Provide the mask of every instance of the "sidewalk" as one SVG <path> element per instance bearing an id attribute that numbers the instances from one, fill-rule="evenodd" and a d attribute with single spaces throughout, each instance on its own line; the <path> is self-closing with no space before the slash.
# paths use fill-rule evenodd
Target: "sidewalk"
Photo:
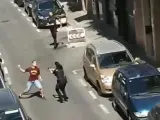
<path id="1" fill-rule="evenodd" d="M 126 46 L 133 55 L 135 57 L 140 57 L 141 59 L 146 61 L 154 66 L 159 66 L 156 63 L 148 59 L 143 50 L 139 48 L 135 45 L 130 43 L 128 43 L 125 41 L 119 36 L 118 35 L 116 30 L 115 32 L 115 29 L 109 26 L 105 25 L 102 23 L 96 23 L 92 21 L 94 20 L 89 19 L 89 18 L 85 12 L 84 11 L 80 11 L 72 12 L 70 11 L 67 5 L 67 3 L 63 3 L 65 11 L 67 12 L 68 22 L 71 26 L 77 28 L 77 27 L 81 28 L 85 28 L 86 32 L 87 43 L 93 40 L 116 40 L 120 42 L 121 43 Z"/>

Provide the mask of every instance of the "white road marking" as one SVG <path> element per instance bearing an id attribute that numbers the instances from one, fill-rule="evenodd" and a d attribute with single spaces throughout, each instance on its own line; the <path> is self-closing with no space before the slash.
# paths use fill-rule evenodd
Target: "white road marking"
<path id="1" fill-rule="evenodd" d="M 36 29 L 37 32 L 42 32 L 38 29 Z"/>
<path id="2" fill-rule="evenodd" d="M 14 6 L 14 7 L 18 7 L 15 3 Z"/>
<path id="3" fill-rule="evenodd" d="M 74 43 L 66 44 L 67 46 L 67 48 L 73 48 L 78 47 L 82 47 L 86 46 L 86 42 L 77 42 L 79 43 Z"/>
<path id="4" fill-rule="evenodd" d="M 33 22 L 32 25 L 33 27 L 37 27 L 36 26 Z"/>
<path id="5" fill-rule="evenodd" d="M 88 85 L 83 81 L 85 80 L 79 79 L 79 82 L 85 87 Z"/>
<path id="6" fill-rule="evenodd" d="M 76 75 L 78 73 L 75 71 L 71 71 L 74 72 L 72 73 Z"/>
<path id="7" fill-rule="evenodd" d="M 17 10 L 20 12 L 21 12 L 21 9 L 18 8 Z"/>
<path id="8" fill-rule="evenodd" d="M 108 109 L 102 104 L 99 104 L 99 106 L 104 112 L 108 114 L 109 113 Z"/>
<path id="9" fill-rule="evenodd" d="M 97 99 L 97 97 L 92 91 L 88 91 L 90 95 L 91 95 L 93 99 Z"/>
<path id="10" fill-rule="evenodd" d="M 4 74 L 8 74 L 8 70 L 7 67 L 2 68 L 4 69 Z"/>
<path id="11" fill-rule="evenodd" d="M 27 21 L 31 21 L 28 17 L 27 20 Z"/>
<path id="12" fill-rule="evenodd" d="M 20 13 L 24 16 L 26 16 L 26 14 L 24 13 Z"/>
<path id="13" fill-rule="evenodd" d="M 0 55 L 3 55 L 1 53 L 0 51 Z"/>
<path id="14" fill-rule="evenodd" d="M 11 1 L 9 1 L 13 4 L 15 2 Z"/>
<path id="15" fill-rule="evenodd" d="M 6 78 L 9 86 L 10 85 L 12 84 L 12 83 L 10 78 Z"/>
<path id="16" fill-rule="evenodd" d="M 4 64 L 4 60 L 2 58 L 2 64 Z"/>

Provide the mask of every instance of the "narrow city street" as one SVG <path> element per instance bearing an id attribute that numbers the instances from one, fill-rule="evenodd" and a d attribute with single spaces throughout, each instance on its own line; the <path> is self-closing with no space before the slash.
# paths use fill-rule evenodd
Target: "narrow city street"
<path id="1" fill-rule="evenodd" d="M 18 64 L 25 68 L 31 65 L 31 60 L 37 60 L 39 66 L 41 70 L 42 79 L 43 79 L 42 83 L 44 87 L 46 98 L 48 100 L 44 100 L 36 96 L 30 98 L 24 99 L 20 99 L 29 116 L 34 120 L 91 120 L 104 120 L 108 119 L 113 120 L 120 120 L 124 119 L 112 108 L 111 98 L 107 97 L 99 97 L 96 92 L 94 88 L 83 79 L 82 60 L 82 55 L 85 47 L 69 48 L 65 47 L 61 47 L 56 50 L 48 44 L 52 43 L 52 38 L 49 30 L 45 29 L 39 30 L 33 23 L 31 18 L 28 18 L 23 9 L 24 8 L 19 8 L 10 0 L 1 0 L 0 7 L 0 51 L 1 55 L 4 60 L 4 66 L 9 70 L 5 73 L 8 79 L 9 77 L 12 84 L 12 87 L 16 92 L 18 94 L 22 92 L 25 88 L 28 77 L 28 74 L 21 73 L 17 67 Z M 56 95 L 54 87 L 56 83 L 56 79 L 55 76 L 49 73 L 48 68 L 53 66 L 55 61 L 59 61 L 64 67 L 66 76 L 68 77 L 67 92 L 69 98 L 68 102 L 60 103 L 56 100 L 59 100 L 52 95 Z M 58 29 L 58 40 L 63 40 L 61 41 L 67 42 L 67 29 L 72 26 L 67 26 Z M 31 92 L 35 92 L 38 89 L 34 88 Z"/>

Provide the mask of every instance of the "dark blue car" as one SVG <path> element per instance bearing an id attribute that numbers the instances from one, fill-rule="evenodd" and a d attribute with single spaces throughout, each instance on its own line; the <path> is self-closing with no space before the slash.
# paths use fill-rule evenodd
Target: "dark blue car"
<path id="1" fill-rule="evenodd" d="M 65 24 L 63 25 L 67 24 L 67 20 L 65 11 L 63 10 L 63 6 L 61 6 L 58 0 L 33 0 L 31 12 L 32 14 L 33 21 L 36 23 L 37 27 L 38 28 L 46 26 L 49 26 L 54 25 L 54 19 L 55 15 L 57 17 L 58 15 L 59 20 L 59 24 Z M 58 22 L 57 23 L 58 25 Z"/>
<path id="2" fill-rule="evenodd" d="M 114 98 L 113 102 L 113 106 L 115 109 L 120 108 L 120 109 L 129 119 L 130 120 L 146 120 L 148 113 L 156 104 L 160 103 L 160 74 L 158 70 L 150 65 L 145 63 L 145 64 L 130 65 L 128 66 L 117 69 L 113 77 L 112 90 Z"/>

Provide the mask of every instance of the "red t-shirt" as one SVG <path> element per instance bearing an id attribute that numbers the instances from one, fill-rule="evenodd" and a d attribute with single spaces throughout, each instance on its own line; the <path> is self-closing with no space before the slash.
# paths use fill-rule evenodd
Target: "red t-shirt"
<path id="1" fill-rule="evenodd" d="M 40 70 L 36 65 L 34 68 L 32 67 L 27 68 L 25 71 L 25 72 L 29 72 L 30 76 L 29 77 L 29 81 L 34 81 L 39 79 L 40 71 Z"/>

